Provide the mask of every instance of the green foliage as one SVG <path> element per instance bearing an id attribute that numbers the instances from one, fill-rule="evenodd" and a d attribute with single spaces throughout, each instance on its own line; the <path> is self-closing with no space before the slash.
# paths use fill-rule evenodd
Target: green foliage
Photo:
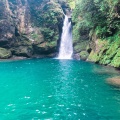
<path id="1" fill-rule="evenodd" d="M 104 38 L 112 36 L 118 31 L 120 30 L 120 4 L 119 0 L 86 0 L 79 0 L 81 1 L 77 2 L 75 10 L 73 12 L 73 21 L 75 24 L 73 33 L 75 31 L 79 32 L 78 33 L 74 35 L 74 39 L 81 39 L 82 33 L 81 31 L 85 31 L 88 30 L 90 32 L 92 30 L 96 31 L 97 36 L 101 38 Z"/>
<path id="2" fill-rule="evenodd" d="M 80 52 L 80 59 L 85 60 L 87 59 L 89 55 L 88 52 L 84 51 Z"/>
<path id="3" fill-rule="evenodd" d="M 120 39 L 120 31 L 118 32 L 117 32 L 112 36 L 108 37 L 107 39 L 112 42 L 115 41 L 119 41 Z"/>
<path id="4" fill-rule="evenodd" d="M 77 0 L 67 0 L 67 2 L 72 10 L 73 9 L 75 8 L 75 1 Z"/>
<path id="5" fill-rule="evenodd" d="M 11 3 L 16 5 L 17 3 L 17 1 L 15 0 L 9 0 L 10 3 L 11 1 Z"/>
<path id="6" fill-rule="evenodd" d="M 36 33 L 32 34 L 31 35 L 32 39 L 36 40 L 34 39 L 38 38 L 38 34 L 34 34 Z"/>
<path id="7" fill-rule="evenodd" d="M 47 41 L 51 41 L 51 40 L 53 37 L 55 33 L 54 31 L 49 28 L 42 28 L 41 31 L 42 33 L 45 37 Z"/>

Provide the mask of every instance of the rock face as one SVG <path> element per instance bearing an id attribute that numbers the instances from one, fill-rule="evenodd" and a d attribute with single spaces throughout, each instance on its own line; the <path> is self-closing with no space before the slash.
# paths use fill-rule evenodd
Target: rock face
<path id="1" fill-rule="evenodd" d="M 11 54 L 9 57 L 13 55 L 18 56 L 20 56 L 31 57 L 35 55 L 39 55 L 43 54 L 49 56 L 49 54 L 51 54 L 55 55 L 57 51 L 57 47 L 59 43 L 59 39 L 61 31 L 62 31 L 62 27 L 64 15 L 63 14 L 62 5 L 63 4 L 58 1 L 54 0 L 0 0 L 0 47 L 7 50 L 11 52 Z M 8 57 L 3 57 L 1 56 L 2 59 L 6 58 Z"/>
<path id="2" fill-rule="evenodd" d="M 92 40 L 88 41 L 86 44 L 86 45 L 81 44 L 83 43 L 79 44 L 79 43 L 75 45 L 74 46 L 75 53 L 78 54 L 79 52 L 80 59 L 89 61 L 94 62 L 100 64 L 113 66 L 114 67 L 120 69 L 120 39 L 113 41 L 115 40 L 106 40 L 105 38 L 105 40 L 97 38 L 97 36 L 96 38 L 94 34 L 92 37 Z"/>
<path id="3" fill-rule="evenodd" d="M 95 42 L 95 47 L 93 48 L 94 47 L 90 47 L 92 48 L 92 52 L 90 54 L 88 58 L 88 61 L 91 61 L 101 64 L 113 66 L 117 68 L 120 68 L 120 39 L 116 41 L 112 41 L 106 40 L 97 39 Z"/>
<path id="4" fill-rule="evenodd" d="M 74 58 L 76 59 L 80 59 L 97 63 L 99 64 L 108 65 L 115 67 L 119 69 L 120 69 L 120 23 L 119 24 L 120 18 L 120 1 L 118 0 L 114 3 L 114 0 L 109 1 L 105 0 L 102 1 L 98 0 L 98 2 L 87 0 L 79 0 L 81 1 L 76 1 L 75 9 L 74 9 L 72 14 L 73 30 L 73 38 L 74 54 Z M 108 11 L 107 14 L 103 8 L 104 4 L 106 9 L 107 8 Z M 113 11 L 111 11 L 111 4 L 113 8 Z M 74 0 L 67 0 L 70 1 L 74 2 Z M 113 22 L 109 22 L 109 20 L 111 21 Z M 102 8 L 103 10 L 103 11 L 101 10 Z"/>
<path id="5" fill-rule="evenodd" d="M 120 39 L 113 41 L 115 40 L 109 40 L 97 38 L 96 35 L 93 35 L 91 40 L 87 42 L 85 40 L 86 45 L 80 44 L 79 43 L 75 45 L 74 46 L 74 50 L 77 55 L 79 52 L 80 59 L 93 62 L 104 65 L 109 65 L 114 67 L 120 69 Z M 119 34 L 118 35 L 119 37 Z"/>
<path id="6" fill-rule="evenodd" d="M 114 0 L 109 1 L 105 0 L 102 1 L 98 0 L 97 2 L 90 0 L 92 1 L 86 0 L 81 0 L 76 2 L 76 6 L 72 13 L 73 29 L 73 42 L 75 58 L 76 58 L 97 63 L 100 64 L 112 66 L 116 68 L 120 69 L 120 22 L 119 24 L 120 18 L 120 1 L 118 0 L 114 3 Z M 106 15 L 105 8 L 108 11 Z M 114 9 L 111 8 L 110 6 L 114 7 L 112 8 Z M 102 8 L 104 7 L 105 9 Z"/>

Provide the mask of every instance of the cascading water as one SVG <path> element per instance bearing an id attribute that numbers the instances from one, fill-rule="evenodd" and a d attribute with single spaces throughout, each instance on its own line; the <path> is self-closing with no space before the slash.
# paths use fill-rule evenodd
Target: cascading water
<path id="1" fill-rule="evenodd" d="M 72 59 L 73 50 L 72 39 L 72 28 L 71 21 L 69 21 L 69 19 L 67 15 L 65 15 L 65 18 L 63 28 L 61 39 L 60 47 L 59 50 L 58 59 Z"/>

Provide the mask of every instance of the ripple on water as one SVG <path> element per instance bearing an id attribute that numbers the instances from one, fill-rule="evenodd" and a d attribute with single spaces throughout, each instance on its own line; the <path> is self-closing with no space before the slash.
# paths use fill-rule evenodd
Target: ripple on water
<path id="1" fill-rule="evenodd" d="M 34 110 L 38 113 L 41 113 L 40 110 Z"/>
<path id="2" fill-rule="evenodd" d="M 72 113 L 75 115 L 77 115 L 77 113 Z"/>
<path id="3" fill-rule="evenodd" d="M 17 109 L 13 109 L 10 111 L 14 111 L 13 112 Z"/>
<path id="4" fill-rule="evenodd" d="M 106 84 L 105 80 L 108 78 L 114 78 L 114 74 L 104 74 L 98 73 L 95 69 L 102 71 L 101 66 L 90 64 L 92 63 L 85 63 L 81 61 L 66 60 L 62 61 L 49 59 L 40 59 L 35 60 L 30 60 L 5 63 L 4 64 L 0 63 L 0 80 L 1 78 L 0 87 L 0 96 L 2 96 L 0 100 L 0 120 L 9 120 L 7 119 L 16 120 L 46 120 L 53 120 L 58 119 L 67 120 L 90 120 L 94 120 L 101 119 L 108 120 L 106 119 L 120 120 L 120 96 L 118 88 L 114 88 L 107 84 Z"/>
<path id="5" fill-rule="evenodd" d="M 65 106 L 63 104 L 59 104 L 56 106 L 63 107 Z"/>
<path id="6" fill-rule="evenodd" d="M 52 109 L 52 107 L 49 107 L 49 109 Z"/>
<path id="7" fill-rule="evenodd" d="M 54 97 L 51 95 L 49 96 L 47 97 L 49 98 Z"/>
<path id="8" fill-rule="evenodd" d="M 30 97 L 28 96 L 23 97 L 26 99 L 30 99 Z"/>
<path id="9" fill-rule="evenodd" d="M 60 116 L 60 114 L 54 114 L 54 116 Z"/>
<path id="10" fill-rule="evenodd" d="M 43 111 L 42 114 L 47 114 L 47 112 L 45 111 Z"/>
<path id="11" fill-rule="evenodd" d="M 15 104 L 8 104 L 7 106 L 11 107 L 9 106 L 15 106 Z"/>

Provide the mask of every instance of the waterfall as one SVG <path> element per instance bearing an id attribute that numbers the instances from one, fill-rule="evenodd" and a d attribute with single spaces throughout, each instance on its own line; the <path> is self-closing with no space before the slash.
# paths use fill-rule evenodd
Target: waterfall
<path id="1" fill-rule="evenodd" d="M 69 21 L 69 19 L 67 15 L 65 15 L 64 24 L 62 29 L 62 33 L 60 46 L 59 50 L 58 59 L 72 59 L 73 50 L 72 39 L 72 28 L 71 21 Z"/>

